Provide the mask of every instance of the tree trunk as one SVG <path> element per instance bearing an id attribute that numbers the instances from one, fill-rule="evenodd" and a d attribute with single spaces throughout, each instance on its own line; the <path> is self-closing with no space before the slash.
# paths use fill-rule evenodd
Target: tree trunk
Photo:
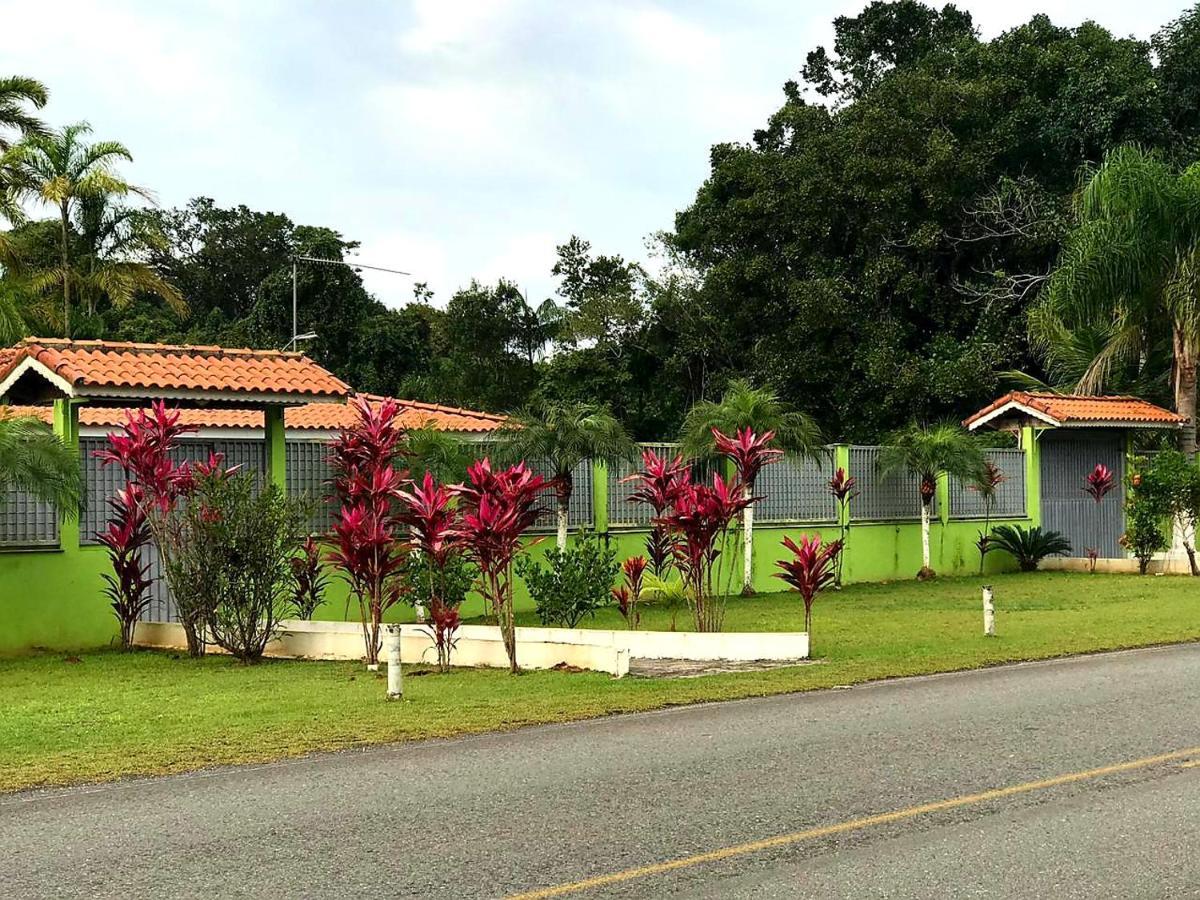
<path id="1" fill-rule="evenodd" d="M 566 549 L 568 531 L 569 513 L 569 496 L 566 498 L 559 498 L 557 509 L 557 546 L 560 551 Z"/>
<path id="2" fill-rule="evenodd" d="M 1197 448 L 1196 435 L 1197 385 L 1197 353 L 1191 342 L 1176 329 L 1173 338 L 1175 374 L 1175 399 L 1176 413 L 1188 419 L 1181 432 L 1180 449 L 1189 459 L 1194 458 Z"/>
<path id="3" fill-rule="evenodd" d="M 67 203 L 63 202 L 60 206 L 61 238 L 61 256 L 63 299 L 63 324 L 64 338 L 71 338 L 70 313 L 71 302 L 70 298 L 69 255 L 69 224 Z"/>
<path id="4" fill-rule="evenodd" d="M 918 579 L 926 579 L 935 576 L 930 564 L 930 538 L 931 504 L 926 502 L 922 502 L 921 509 L 922 566 L 918 575 Z"/>
<path id="5" fill-rule="evenodd" d="M 746 506 L 743 512 L 743 588 L 741 593 L 745 596 L 754 595 L 753 545 L 754 509 L 752 504 Z M 745 497 L 751 496 L 752 488 L 749 484 L 743 487 Z"/>

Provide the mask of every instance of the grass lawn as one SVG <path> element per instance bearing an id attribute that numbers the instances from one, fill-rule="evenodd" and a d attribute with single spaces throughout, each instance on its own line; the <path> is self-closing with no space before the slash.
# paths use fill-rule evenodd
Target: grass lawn
<path id="1" fill-rule="evenodd" d="M 382 680 L 356 663 L 275 661 L 245 668 L 222 656 L 196 661 L 156 652 L 49 654 L 0 661 L 0 790 L 182 771 L 215 764 L 250 762 L 382 742 L 454 735 L 691 703 L 815 689 L 882 678 L 965 669 L 1005 662 L 1200 638 L 1200 581 L 1184 578 L 1043 573 L 992 577 L 996 592 L 998 638 L 982 638 L 978 578 L 854 586 L 818 597 L 814 615 L 813 653 L 825 664 L 680 680 L 615 679 L 594 673 L 534 672 L 516 678 L 497 670 L 464 670 L 406 678 L 406 703 L 387 704 Z M 796 595 L 772 594 L 730 602 L 726 630 L 800 630 L 803 609 Z M 643 615 L 643 628 L 667 627 L 670 614 L 648 606 Z M 596 627 L 620 627 L 617 612 L 607 609 L 595 620 Z M 687 627 L 688 611 L 679 611 L 679 627 Z"/>

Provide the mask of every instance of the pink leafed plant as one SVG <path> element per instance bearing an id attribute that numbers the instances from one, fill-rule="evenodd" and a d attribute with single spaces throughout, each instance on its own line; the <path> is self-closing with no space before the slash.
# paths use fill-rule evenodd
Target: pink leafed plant
<path id="1" fill-rule="evenodd" d="M 468 557 L 479 567 L 482 591 L 498 621 L 513 675 L 519 671 L 516 652 L 512 570 L 513 560 L 521 550 L 521 536 L 532 526 L 543 511 L 538 504 L 538 495 L 546 486 L 545 478 L 534 473 L 522 462 L 505 469 L 493 470 L 489 459 L 485 458 L 468 466 L 468 482 L 453 488 L 462 505 L 461 533 Z"/>
<path id="2" fill-rule="evenodd" d="M 986 459 L 974 483 L 969 484 L 968 488 L 979 494 L 985 506 L 984 527 L 979 534 L 976 545 L 980 553 L 979 573 L 983 574 L 985 557 L 990 548 L 990 519 L 996 495 L 1000 487 L 1007 479 L 1001 468 L 992 460 Z"/>
<path id="3" fill-rule="evenodd" d="M 427 562 L 425 575 L 429 578 L 430 613 L 432 625 L 430 632 L 437 652 L 439 671 L 449 671 L 451 654 L 455 644 L 454 634 L 461 623 L 456 603 L 451 603 L 445 595 L 446 569 L 452 558 L 463 551 L 463 540 L 457 510 L 453 503 L 454 493 L 450 487 L 438 484 L 431 472 L 427 471 L 421 483 L 398 493 L 404 504 L 400 518 L 408 528 L 411 544 Z"/>
<path id="4" fill-rule="evenodd" d="M 384 614 L 404 597 L 408 590 L 404 568 L 408 545 L 400 538 L 401 520 L 395 510 L 408 474 L 395 466 L 404 451 L 404 435 L 398 424 L 399 407 L 389 399 L 374 406 L 361 397 L 351 401 L 358 421 L 333 440 L 330 456 L 334 491 L 342 506 L 333 527 L 337 545 L 327 559 L 341 569 L 359 605 L 367 666 L 377 668 L 381 646 L 380 631 Z"/>
<path id="5" fill-rule="evenodd" d="M 674 553 L 673 540 L 667 528 L 657 522 L 673 504 L 679 493 L 691 479 L 691 467 L 685 464 L 681 455 L 671 457 L 661 456 L 647 448 L 642 454 L 643 470 L 621 480 L 626 483 L 636 483 L 639 487 L 629 496 L 629 502 L 641 503 L 650 507 L 653 513 L 651 530 L 646 539 L 646 554 L 656 577 L 664 577 L 673 562 Z"/>
<path id="6" fill-rule="evenodd" d="M 791 557 L 776 562 L 781 571 L 775 575 L 801 594 L 805 609 L 805 630 L 811 635 L 811 614 L 813 604 L 818 593 L 835 579 L 836 562 L 842 551 L 844 545 L 838 540 L 823 544 L 819 535 L 803 535 L 799 545 L 786 536 L 781 543 L 791 553 Z"/>
<path id="7" fill-rule="evenodd" d="M 752 495 L 755 482 L 762 469 L 767 465 L 777 462 L 784 456 L 783 451 L 769 446 L 776 433 L 771 429 L 758 436 L 749 426 L 736 430 L 732 437 L 715 428 L 711 429 L 716 451 L 733 463 L 742 492 L 747 502 L 742 510 L 743 526 L 743 595 L 753 595 L 753 536 L 754 502 Z"/>
<path id="8" fill-rule="evenodd" d="M 614 597 L 618 602 L 618 607 L 628 626 L 632 630 L 636 630 L 640 622 L 640 614 L 638 608 L 642 592 L 644 575 L 648 564 L 646 558 L 642 556 L 635 556 L 626 559 L 622 565 L 622 569 L 625 579 L 625 584 L 612 592 Z"/>
<path id="9" fill-rule="evenodd" d="M 848 475 L 844 467 L 838 467 L 828 483 L 829 489 L 838 506 L 839 541 L 845 549 L 850 529 L 849 505 L 855 497 L 859 496 L 856 479 Z M 835 572 L 834 587 L 839 590 L 842 585 L 845 553 L 839 553 Z"/>
<path id="10" fill-rule="evenodd" d="M 149 572 L 149 563 L 144 560 L 143 549 L 150 543 L 150 529 L 142 507 L 141 488 L 137 483 L 130 483 L 116 492 L 108 501 L 112 514 L 105 530 L 97 536 L 100 543 L 107 548 L 114 573 L 102 575 L 108 586 L 105 591 L 120 625 L 122 646 L 125 650 L 132 649 L 136 623 L 152 599 L 149 590 L 153 582 Z"/>
<path id="11" fill-rule="evenodd" d="M 695 628 L 700 632 L 716 632 L 721 628 L 729 585 L 723 585 L 721 565 L 733 522 L 753 499 L 746 495 L 740 482 L 714 475 L 711 485 L 687 483 L 678 492 L 672 505 L 657 521 L 667 529 L 674 539 L 674 563 L 682 578 L 692 608 Z"/>
<path id="12" fill-rule="evenodd" d="M 1107 466 L 1097 463 L 1091 472 L 1086 476 L 1083 490 L 1094 500 L 1097 507 L 1094 526 L 1095 546 L 1089 548 L 1085 551 L 1089 562 L 1089 573 L 1094 574 L 1099 556 L 1099 505 L 1104 499 L 1116 486 L 1116 479 L 1112 470 Z"/>

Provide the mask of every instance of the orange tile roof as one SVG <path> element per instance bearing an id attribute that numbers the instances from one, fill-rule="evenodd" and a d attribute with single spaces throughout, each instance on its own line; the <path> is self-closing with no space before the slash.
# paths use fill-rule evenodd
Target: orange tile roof
<path id="1" fill-rule="evenodd" d="M 183 346 L 30 338 L 15 347 L 0 350 L 0 383 L 9 377 L 24 360 L 31 359 L 67 383 L 77 396 L 119 396 L 144 391 L 148 398 L 173 392 L 209 394 L 219 393 L 231 401 L 261 399 L 268 394 L 277 397 L 344 399 L 350 392 L 349 386 L 302 354 L 268 350 L 230 349 L 208 346 Z"/>
<path id="2" fill-rule="evenodd" d="M 429 426 L 436 430 L 463 433 L 488 433 L 497 430 L 505 421 L 504 417 L 477 411 L 407 400 L 396 400 L 401 407 L 400 422 L 403 428 L 411 429 Z M 354 423 L 354 414 L 348 405 L 333 403 L 311 403 L 285 409 L 285 427 L 294 430 L 320 430 L 337 431 Z M 262 410 L 239 409 L 183 408 L 179 410 L 182 423 L 200 428 L 262 428 L 264 423 Z M 82 428 L 117 428 L 124 422 L 125 409 L 84 405 L 80 408 L 79 419 Z M 48 423 L 52 421 L 51 407 L 14 405 L 7 408 L 8 414 L 14 416 L 32 416 Z M 371 402 L 380 401 L 384 398 L 370 395 Z"/>
<path id="3" fill-rule="evenodd" d="M 1175 426 L 1184 424 L 1187 420 L 1180 415 L 1136 397 L 1126 396 L 1063 395 L 1044 392 L 1013 391 L 998 399 L 963 421 L 964 426 L 970 427 L 984 419 L 994 418 L 1009 411 L 1006 406 L 1018 413 L 1037 414 L 1059 425 L 1109 424 L 1135 426 Z"/>

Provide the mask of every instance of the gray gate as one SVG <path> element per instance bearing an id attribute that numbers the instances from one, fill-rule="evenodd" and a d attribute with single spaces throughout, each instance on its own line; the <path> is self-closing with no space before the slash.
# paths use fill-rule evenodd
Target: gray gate
<path id="1" fill-rule="evenodd" d="M 1118 542 L 1124 530 L 1125 437 L 1122 432 L 1098 429 L 1044 431 L 1038 440 L 1040 457 L 1041 516 L 1043 529 L 1061 532 L 1071 543 L 1073 557 L 1085 557 L 1087 548 L 1096 547 L 1101 558 L 1122 558 L 1126 555 Z M 1084 490 L 1086 478 L 1097 464 L 1107 465 L 1113 472 L 1118 485 L 1098 504 Z"/>

